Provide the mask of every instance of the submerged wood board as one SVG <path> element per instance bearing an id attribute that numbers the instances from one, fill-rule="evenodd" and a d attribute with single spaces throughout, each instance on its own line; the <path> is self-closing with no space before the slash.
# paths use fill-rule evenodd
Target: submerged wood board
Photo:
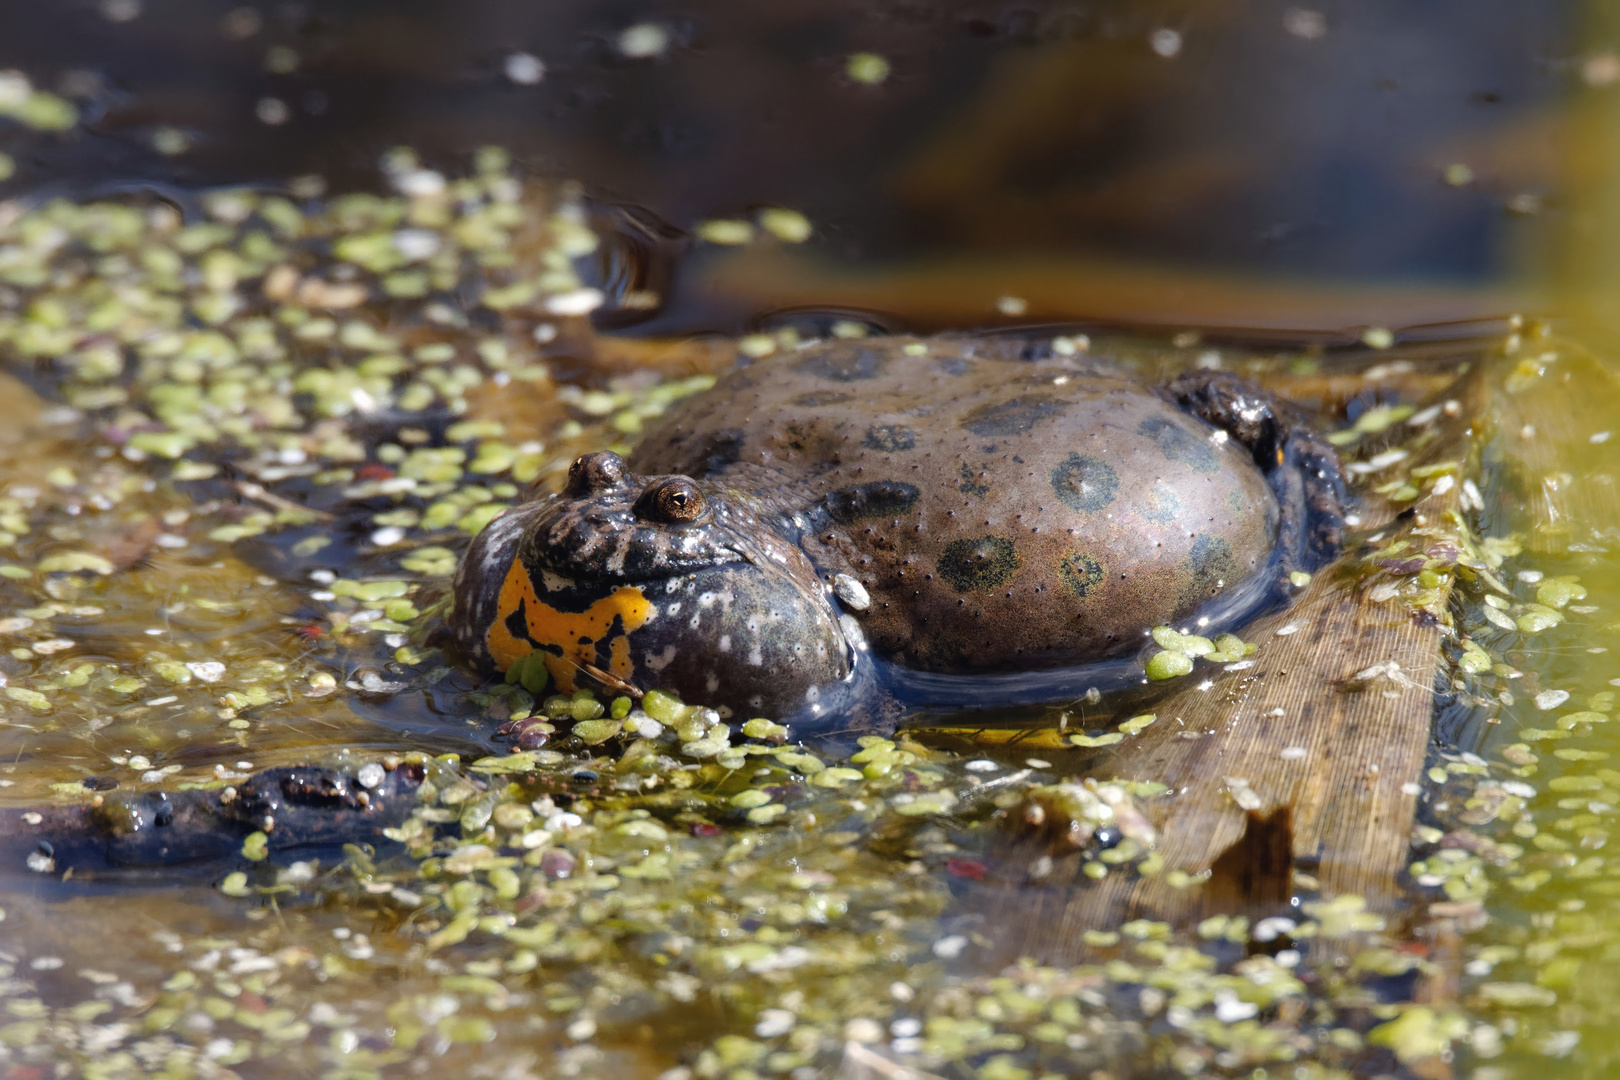
<path id="1" fill-rule="evenodd" d="M 1089 775 L 1164 782 L 1172 792 L 1146 802 L 1166 868 L 1153 877 L 1117 874 L 1095 883 L 1083 875 L 1080 856 L 1057 856 L 1035 840 L 1013 841 L 1001 852 L 999 876 L 1013 883 L 986 906 L 985 932 L 998 937 L 995 952 L 1062 963 L 1083 953 L 1081 934 L 1141 917 L 1181 923 L 1218 911 L 1242 910 L 1253 918 L 1272 913 L 1243 902 L 1229 882 L 1174 888 L 1167 879 L 1173 870 L 1195 875 L 1210 868 L 1243 837 L 1251 822 L 1291 820 L 1295 867 L 1315 873 L 1324 897 L 1357 893 L 1376 911 L 1396 909 L 1430 732 L 1443 629 L 1414 621 L 1406 604 L 1372 601 L 1367 582 L 1351 582 L 1360 558 L 1352 550 L 1315 576 L 1289 609 L 1257 621 L 1243 636 L 1260 646 L 1251 668 L 1188 676 L 1187 685 L 1156 705 L 1157 722 L 1087 768 Z M 1469 417 L 1478 415 L 1483 380 L 1477 371 L 1448 395 L 1462 399 L 1463 409 L 1413 461 L 1459 460 L 1468 453 Z M 1458 496 L 1455 484 L 1450 491 L 1414 503 L 1418 529 L 1436 530 Z M 1362 502 L 1363 530 L 1390 519 L 1402 508 L 1373 497 Z M 1043 855 L 1054 855 L 1051 873 L 1036 883 L 1021 872 Z M 1418 546 L 1441 537 L 1417 536 Z"/>

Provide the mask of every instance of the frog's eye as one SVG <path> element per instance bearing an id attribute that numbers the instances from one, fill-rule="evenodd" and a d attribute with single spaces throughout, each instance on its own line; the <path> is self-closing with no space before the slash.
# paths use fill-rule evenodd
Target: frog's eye
<path id="1" fill-rule="evenodd" d="M 705 500 L 692 481 L 684 477 L 672 477 L 653 485 L 646 490 L 636 504 L 634 509 L 637 516 L 645 520 L 670 524 L 685 524 L 696 520 L 704 512 Z"/>
<path id="2" fill-rule="evenodd" d="M 568 495 L 575 497 L 585 497 L 613 489 L 622 483 L 625 472 L 624 462 L 616 453 L 606 451 L 579 456 L 570 466 L 566 491 Z"/>

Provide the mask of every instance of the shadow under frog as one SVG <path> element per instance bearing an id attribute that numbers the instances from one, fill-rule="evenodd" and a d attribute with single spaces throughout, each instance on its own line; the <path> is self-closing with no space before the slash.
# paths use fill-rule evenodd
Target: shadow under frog
<path id="1" fill-rule="evenodd" d="M 672 410 L 627 461 L 607 452 L 576 460 L 564 493 L 511 510 L 476 537 L 455 578 L 451 633 L 472 667 L 494 672 L 537 650 L 561 690 L 599 684 L 611 691 L 666 690 L 739 718 L 760 715 L 795 723 L 800 734 L 842 728 L 876 713 L 919 708 L 1027 705 L 1142 685 L 1146 632 L 1161 624 L 1208 634 L 1235 628 L 1284 601 L 1288 573 L 1325 564 L 1337 550 L 1343 489 L 1332 448 L 1270 398 L 1226 373 L 1196 372 L 1159 387 L 1101 359 L 1022 360 L 995 341 L 891 339 L 825 343 L 754 365 Z"/>

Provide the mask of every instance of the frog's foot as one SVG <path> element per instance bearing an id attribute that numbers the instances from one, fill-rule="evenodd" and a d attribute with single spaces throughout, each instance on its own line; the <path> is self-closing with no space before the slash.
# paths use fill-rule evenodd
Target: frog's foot
<path id="1" fill-rule="evenodd" d="M 1166 394 L 1182 409 L 1226 433 L 1249 451 L 1272 485 L 1281 509 L 1279 539 L 1285 570 L 1314 571 L 1339 554 L 1349 496 L 1334 448 L 1293 410 L 1273 396 L 1226 372 L 1192 371 L 1166 385 Z"/>
<path id="2" fill-rule="evenodd" d="M 207 874 L 221 863 L 239 858 L 245 840 L 254 833 L 264 833 L 266 850 L 273 852 L 351 843 L 385 844 L 383 829 L 401 824 L 417 804 L 416 793 L 425 776 L 422 766 L 407 763 L 391 769 L 376 763 L 353 770 L 307 766 L 269 768 L 230 788 L 111 796 L 93 803 L 22 810 L 0 809 L 0 872 L 22 868 L 43 873 L 152 870 L 191 864 Z"/>

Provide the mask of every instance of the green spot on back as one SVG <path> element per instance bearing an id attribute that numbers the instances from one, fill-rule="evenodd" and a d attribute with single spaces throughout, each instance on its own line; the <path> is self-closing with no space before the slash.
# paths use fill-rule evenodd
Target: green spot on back
<path id="1" fill-rule="evenodd" d="M 1174 491 L 1162 482 L 1157 482 L 1145 494 L 1136 509 L 1138 514 L 1144 519 L 1155 524 L 1166 525 L 1173 524 L 1183 509 L 1182 501 Z"/>
<path id="2" fill-rule="evenodd" d="M 1186 465 L 1201 473 L 1214 473 L 1220 470 L 1219 455 L 1213 446 L 1205 439 L 1172 420 L 1159 417 L 1152 417 L 1141 421 L 1138 431 L 1152 439 L 1167 459 Z"/>
<path id="3" fill-rule="evenodd" d="M 1222 588 L 1235 582 L 1240 575 L 1240 568 L 1228 540 L 1202 533 L 1193 541 L 1188 560 L 1193 577 L 1181 598 L 1183 605 L 1197 604 L 1217 594 Z"/>
<path id="4" fill-rule="evenodd" d="M 965 463 L 960 466 L 960 482 L 957 487 L 963 494 L 982 497 L 989 493 L 990 488 L 970 466 Z"/>
<path id="5" fill-rule="evenodd" d="M 863 445 L 871 449 L 888 452 L 912 450 L 916 444 L 916 433 L 914 429 L 901 425 L 875 425 L 867 429 Z"/>
<path id="6" fill-rule="evenodd" d="M 961 422 L 961 426 L 974 434 L 984 436 L 1007 436 L 1027 432 L 1037 424 L 1066 410 L 1071 403 L 1049 394 L 1028 394 L 998 403 L 979 407 L 966 415 Z"/>
<path id="7" fill-rule="evenodd" d="M 1117 473 L 1108 463 L 1092 457 L 1071 453 L 1066 460 L 1051 471 L 1050 482 L 1056 495 L 1064 504 L 1077 511 L 1093 513 L 1109 505 L 1117 496 L 1119 484 Z"/>
<path id="8" fill-rule="evenodd" d="M 1011 579 L 1022 563 L 1012 542 L 1004 537 L 985 536 L 979 538 L 957 540 L 946 546 L 938 564 L 938 571 L 944 579 L 960 592 L 997 588 Z"/>
<path id="9" fill-rule="evenodd" d="M 1066 555 L 1059 561 L 1058 568 L 1059 577 L 1064 587 L 1076 597 L 1083 599 L 1088 595 L 1089 591 L 1103 580 L 1104 570 L 1100 563 L 1088 555 L 1076 552 Z"/>

